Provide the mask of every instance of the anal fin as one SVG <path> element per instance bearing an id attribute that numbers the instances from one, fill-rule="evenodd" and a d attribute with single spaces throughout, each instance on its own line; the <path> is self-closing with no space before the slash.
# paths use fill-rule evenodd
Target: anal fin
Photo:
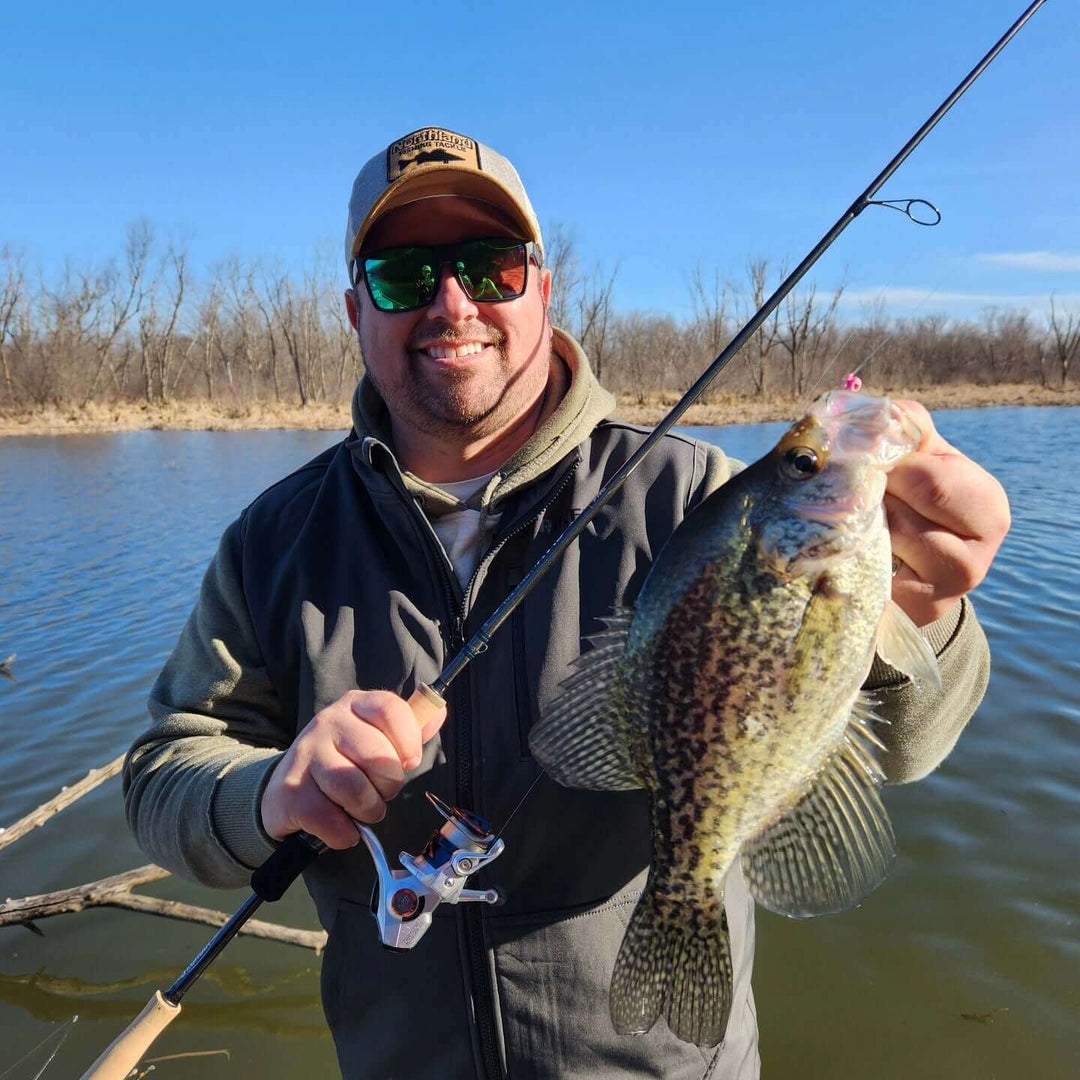
<path id="1" fill-rule="evenodd" d="M 896 856 L 895 835 L 878 789 L 884 777 L 874 752 L 884 746 L 870 728 L 873 714 L 864 697 L 855 705 L 844 738 L 794 809 L 742 846 L 742 869 L 752 896 L 767 910 L 797 919 L 842 911 L 857 906 L 884 880 Z"/>

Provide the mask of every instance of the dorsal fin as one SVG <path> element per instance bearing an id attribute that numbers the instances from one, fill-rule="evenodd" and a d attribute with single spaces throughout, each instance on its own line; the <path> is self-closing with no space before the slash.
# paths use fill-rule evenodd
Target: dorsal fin
<path id="1" fill-rule="evenodd" d="M 561 690 L 530 734 L 530 748 L 537 759 L 554 779 L 565 786 L 601 790 L 630 790 L 644 786 L 633 761 L 630 734 L 631 692 L 625 679 L 620 677 L 620 661 L 624 655 L 631 615 L 623 610 L 603 620 L 605 630 L 586 639 L 593 647 L 573 662 L 573 673 L 561 684 Z"/>
<path id="2" fill-rule="evenodd" d="M 843 739 L 808 790 L 792 810 L 742 847 L 742 866 L 750 891 L 760 905 L 775 913 L 800 918 L 846 910 L 857 905 L 885 879 L 895 857 L 895 835 L 878 790 L 884 776 L 874 754 L 884 746 L 871 729 L 870 720 L 875 718 L 868 698 L 859 695 Z"/>

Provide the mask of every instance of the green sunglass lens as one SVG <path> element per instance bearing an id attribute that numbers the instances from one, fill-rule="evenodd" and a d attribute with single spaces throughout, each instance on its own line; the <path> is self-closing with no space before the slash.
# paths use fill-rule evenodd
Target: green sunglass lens
<path id="1" fill-rule="evenodd" d="M 382 253 L 377 257 L 364 260 L 364 272 L 375 307 L 383 311 L 404 311 L 413 310 L 429 302 L 435 291 L 437 280 L 433 264 L 435 260 L 430 249 L 403 248 Z"/>
<path id="2" fill-rule="evenodd" d="M 437 269 L 442 259 L 452 251 L 455 275 L 468 296 L 474 301 L 489 302 L 515 298 L 525 291 L 528 256 L 526 247 L 522 242 L 496 239 L 468 241 L 447 249 L 403 248 L 384 251 L 364 260 L 363 269 L 373 302 L 379 310 L 390 312 L 414 310 L 429 303 L 437 290 L 439 278 Z"/>

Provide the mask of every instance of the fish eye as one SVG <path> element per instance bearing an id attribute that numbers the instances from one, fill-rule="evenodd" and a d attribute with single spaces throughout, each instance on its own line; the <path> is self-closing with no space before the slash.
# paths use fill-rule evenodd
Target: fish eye
<path id="1" fill-rule="evenodd" d="M 782 460 L 783 470 L 788 477 L 795 480 L 805 480 L 817 474 L 820 468 L 820 463 L 818 455 L 814 450 L 808 447 L 794 447 L 786 452 Z"/>

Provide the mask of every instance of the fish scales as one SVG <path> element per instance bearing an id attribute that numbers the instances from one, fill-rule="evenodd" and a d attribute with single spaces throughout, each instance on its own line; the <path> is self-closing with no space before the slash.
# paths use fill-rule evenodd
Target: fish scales
<path id="1" fill-rule="evenodd" d="M 769 909 L 800 918 L 857 905 L 886 875 L 894 852 L 891 826 L 876 790 L 880 779 L 868 707 L 859 694 L 878 644 L 896 666 L 934 681 L 934 657 L 906 617 L 891 605 L 891 552 L 882 503 L 886 470 L 918 443 L 920 433 L 890 401 L 836 392 L 826 396 L 763 458 L 709 497 L 674 533 L 654 564 L 632 615 L 614 618 L 594 659 L 587 653 L 532 737 L 533 751 L 558 781 L 575 786 L 616 789 L 639 786 L 651 791 L 652 860 L 645 889 L 627 929 L 612 976 L 609 1005 L 616 1030 L 638 1034 L 663 1016 L 676 1036 L 706 1046 L 721 1042 L 731 1004 L 731 961 L 724 910 L 724 879 L 740 857 L 751 894 Z M 625 634 L 625 649 L 611 648 Z"/>

